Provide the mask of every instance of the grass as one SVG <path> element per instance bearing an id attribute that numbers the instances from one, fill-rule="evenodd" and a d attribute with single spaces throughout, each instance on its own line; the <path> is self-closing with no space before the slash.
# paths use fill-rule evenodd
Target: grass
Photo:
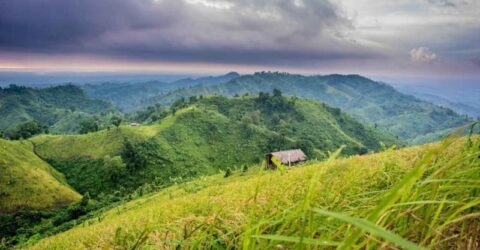
<path id="1" fill-rule="evenodd" d="M 0 214 L 12 212 L 22 208 L 31 209 L 45 209 L 68 204 L 81 198 L 65 181 L 63 175 L 51 167 L 35 155 L 32 151 L 32 145 L 27 141 L 8 141 L 0 139 Z"/>
<path id="2" fill-rule="evenodd" d="M 35 152 L 45 159 L 51 159 L 62 160 L 82 157 L 86 157 L 92 159 L 100 159 L 107 155 L 118 155 L 126 138 L 134 142 L 144 141 L 153 137 L 162 130 L 174 124 L 176 116 L 168 116 L 159 124 L 135 126 L 123 125 L 118 128 L 113 128 L 109 130 L 102 130 L 97 132 L 80 135 L 42 135 L 34 137 L 30 139 L 35 146 Z M 186 109 L 178 112 L 180 115 L 190 109 Z"/>
<path id="3" fill-rule="evenodd" d="M 480 159 L 480 139 L 476 137 L 468 144 L 466 139 L 449 138 L 440 143 L 396 150 L 390 149 L 381 153 L 337 159 L 339 151 L 332 154 L 328 161 L 313 163 L 283 171 L 263 171 L 258 168 L 250 168 L 247 173 L 237 172 L 227 178 L 220 175 L 199 178 L 195 181 L 176 185 L 117 207 L 68 231 L 45 239 L 30 247 L 30 249 L 194 249 L 202 248 L 226 249 L 321 249 L 325 248 L 354 249 L 478 249 L 480 241 Z"/>

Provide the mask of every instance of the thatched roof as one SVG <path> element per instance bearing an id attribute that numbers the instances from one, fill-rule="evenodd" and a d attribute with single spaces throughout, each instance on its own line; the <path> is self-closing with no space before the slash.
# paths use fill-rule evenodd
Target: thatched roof
<path id="1" fill-rule="evenodd" d="M 294 149 L 292 150 L 280 151 L 271 153 L 268 155 L 272 155 L 277 159 L 283 164 L 288 164 L 289 162 L 294 163 L 302 161 L 306 161 L 307 157 L 302 150 L 298 149 Z"/>

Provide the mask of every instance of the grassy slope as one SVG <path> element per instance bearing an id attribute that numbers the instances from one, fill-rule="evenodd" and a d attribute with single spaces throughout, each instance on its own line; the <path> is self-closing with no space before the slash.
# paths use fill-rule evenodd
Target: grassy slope
<path id="1" fill-rule="evenodd" d="M 24 141 L 8 141 L 0 139 L 0 213 L 7 212 L 12 212 L 20 208 L 39 209 L 49 208 L 70 203 L 79 199 L 80 195 L 74 191 L 66 184 L 65 179 L 62 174 L 58 172 L 39 158 L 33 153 L 31 143 Z"/>
<path id="2" fill-rule="evenodd" d="M 169 104 L 179 98 L 192 96 L 218 94 L 229 96 L 237 94 L 242 95 L 246 93 L 253 94 L 260 92 L 270 92 L 276 88 L 289 95 L 307 99 L 312 99 L 327 103 L 331 106 L 340 108 L 355 118 L 368 122 L 372 124 L 376 123 L 379 127 L 389 131 L 403 139 L 412 139 L 419 136 L 436 131 L 453 128 L 466 124 L 469 120 L 455 113 L 449 109 L 439 107 L 432 104 L 398 92 L 393 87 L 356 75 L 305 76 L 277 73 L 257 73 L 252 75 L 245 75 L 224 83 L 216 85 L 199 85 L 189 88 L 181 89 L 150 99 L 146 104 L 151 105 L 156 103 Z"/>
<path id="3" fill-rule="evenodd" d="M 145 249 L 172 248 L 208 248 L 212 247 L 254 249 L 305 248 L 299 242 L 303 235 L 303 244 L 321 244 L 316 246 L 342 244 L 347 250 L 355 244 L 370 249 L 387 248 L 406 243 L 396 238 L 385 240 L 386 232 L 370 231 L 374 235 L 369 235 L 334 217 L 348 216 L 367 219 L 405 239 L 426 247 L 457 249 L 476 248 L 480 241 L 478 233 L 480 227 L 478 219 L 480 199 L 478 195 L 480 141 L 476 138 L 475 144 L 467 148 L 464 139 L 363 156 L 356 156 L 291 169 L 285 172 L 260 172 L 254 168 L 244 175 L 236 174 L 228 178 L 218 175 L 171 187 L 153 195 L 149 195 L 113 209 L 97 219 L 93 219 L 68 231 L 41 241 L 30 249 L 114 248 L 129 249 L 139 240 Z M 338 212 L 342 214 L 329 214 L 323 210 Z M 356 222 L 351 217 L 345 221 Z"/>
<path id="4" fill-rule="evenodd" d="M 136 127 L 126 126 L 122 126 L 117 129 L 113 128 L 109 130 L 103 130 L 98 132 L 81 135 L 42 135 L 34 137 L 30 140 L 36 145 L 36 152 L 44 158 L 49 159 L 69 159 L 79 157 L 87 157 L 95 159 L 101 158 L 106 155 L 110 155 L 118 154 L 122 147 L 125 137 L 133 141 L 141 141 L 152 137 L 158 131 L 159 125 L 153 125 L 151 126 L 142 126 Z"/>
<path id="5" fill-rule="evenodd" d="M 322 158 L 326 153 L 346 144 L 346 154 L 352 154 L 361 149 L 368 150 L 377 150 L 381 148 L 380 141 L 384 141 L 387 145 L 393 142 L 392 138 L 365 126 L 346 115 L 314 102 L 297 100 L 294 110 L 286 112 L 265 112 L 257 122 L 245 124 L 240 121 L 241 117 L 257 111 L 257 107 L 253 98 L 241 98 L 229 99 L 222 97 L 206 98 L 163 119 L 158 124 L 134 127 L 127 126 L 83 135 L 71 135 L 61 136 L 43 135 L 30 139 L 36 146 L 36 152 L 49 162 L 66 176 L 70 184 L 82 194 L 87 191 L 94 195 L 103 192 L 115 191 L 121 186 L 128 189 L 135 188 L 145 183 L 155 182 L 161 185 L 170 184 L 170 178 L 189 178 L 201 175 L 209 175 L 228 168 L 238 168 L 243 164 L 261 163 L 265 152 L 299 147 L 301 141 L 309 141 L 313 158 Z M 132 170 L 114 182 L 105 178 L 102 160 L 106 155 L 114 156 L 121 152 L 125 138 L 136 143 L 139 151 L 147 161 L 146 167 Z M 279 114 L 283 115 L 279 125 L 272 125 L 271 120 Z M 304 116 L 299 121 L 294 117 L 298 115 Z"/>

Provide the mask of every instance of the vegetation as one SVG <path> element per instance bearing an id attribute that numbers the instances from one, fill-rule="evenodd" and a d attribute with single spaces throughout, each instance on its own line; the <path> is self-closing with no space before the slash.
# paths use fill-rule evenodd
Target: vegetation
<path id="1" fill-rule="evenodd" d="M 26 139 L 38 134 L 44 133 L 48 133 L 49 132 L 47 127 L 43 125 L 41 125 L 37 122 L 33 120 L 29 121 L 19 125 L 16 129 L 12 131 L 8 134 L 5 136 L 7 137 L 14 140 L 22 139 Z"/>
<path id="2" fill-rule="evenodd" d="M 173 91 L 167 94 L 156 96 L 145 102 L 149 104 L 158 103 L 165 105 L 169 105 L 180 98 L 186 98 L 193 96 L 218 94 L 230 96 L 264 92 L 271 92 L 275 87 L 289 95 L 301 98 L 319 100 L 333 107 L 340 108 L 355 118 L 372 124 L 376 123 L 379 128 L 386 130 L 405 140 L 410 140 L 422 135 L 436 131 L 455 128 L 471 122 L 468 118 L 457 114 L 449 109 L 436 106 L 432 104 L 398 92 L 391 86 L 373 81 L 364 77 L 356 75 L 342 75 L 310 76 L 295 75 L 284 73 L 268 73 L 262 72 L 251 75 L 246 75 L 235 78 L 228 82 L 215 85 L 198 85 Z"/>
<path id="3" fill-rule="evenodd" d="M 260 163 L 266 152 L 292 148 L 301 148 L 312 159 L 324 159 L 328 153 L 343 145 L 348 145 L 343 154 L 347 155 L 378 150 L 384 145 L 392 145 L 395 139 L 372 128 L 365 126 L 338 110 L 313 101 L 304 101 L 282 96 L 279 90 L 275 94 L 262 93 L 257 97 L 241 97 L 230 99 L 218 96 L 203 98 L 180 99 L 173 108 L 178 109 L 155 124 L 135 127 L 120 126 L 118 130 L 105 130 L 84 135 L 54 136 L 45 135 L 36 137 L 31 140 L 36 147 L 36 152 L 58 170 L 64 173 L 69 183 L 80 193 L 88 192 L 95 198 L 102 193 L 113 193 L 122 188 L 124 196 L 146 183 L 151 183 L 159 186 L 172 184 L 172 178 L 188 179 L 202 175 L 214 174 L 236 165 Z M 117 156 L 121 157 L 125 170 L 112 175 L 109 161 Z"/>
<path id="4" fill-rule="evenodd" d="M 390 149 L 382 153 L 336 159 L 340 152 L 332 153 L 327 161 L 281 171 L 263 171 L 258 168 L 251 168 L 245 175 L 234 171 L 228 179 L 220 175 L 202 178 L 183 184 L 179 184 L 158 192 L 119 206 L 101 215 L 101 219 L 91 219 L 66 232 L 42 240 L 28 249 L 66 249 L 80 246 L 86 248 L 114 248 L 129 249 L 135 246 L 147 249 L 170 248 L 240 248 L 247 249 L 338 248 L 343 249 L 360 248 L 371 249 L 386 248 L 423 249 L 421 247 L 439 249 L 474 249 L 479 245 L 478 220 L 480 199 L 478 195 L 480 140 L 476 137 L 471 140 L 450 138 L 440 143 L 398 150 Z"/>
<path id="5" fill-rule="evenodd" d="M 224 76 L 181 80 L 165 85 L 152 82 L 133 87 L 128 84 L 86 85 L 81 88 L 70 85 L 41 89 L 11 86 L 0 92 L 0 157 L 0 249 L 13 247 L 39 249 L 99 248 L 106 249 L 239 249 L 315 249 L 319 248 L 360 249 L 475 249 L 480 246 L 479 199 L 480 142 L 475 125 L 461 126 L 457 134 L 471 134 L 466 138 L 449 137 L 438 143 L 397 150 L 396 146 L 439 139 L 470 120 L 453 112 L 398 93 L 390 87 L 359 76 L 302 76 L 279 73 L 260 73 L 244 76 L 232 73 Z M 303 149 L 310 161 L 298 167 L 288 168 L 273 158 L 277 171 L 265 170 L 264 153 L 295 148 Z M 91 97 L 107 99 L 135 113 L 122 115 L 108 103 L 87 98 L 84 89 Z M 137 111 L 147 98 L 161 102 Z M 118 103 L 126 96 L 133 97 L 123 104 Z M 344 113 L 339 107 L 346 109 L 351 115 Z M 220 96 L 216 92 L 233 97 Z"/>
<path id="6" fill-rule="evenodd" d="M 95 115 L 99 115 L 114 111 L 113 106 L 104 101 L 88 99 L 79 87 L 72 85 L 59 86 L 40 89 L 11 85 L 5 89 L 0 88 L 0 118 L 0 130 L 5 131 L 6 137 L 18 138 L 19 126 L 27 124 L 31 125 L 34 123 L 41 124 L 42 127 L 46 126 L 51 133 L 78 132 L 78 123 L 87 118 L 92 119 Z M 42 132 L 47 129 L 41 128 Z"/>
<path id="7" fill-rule="evenodd" d="M 236 72 L 232 72 L 221 76 L 211 76 L 194 79 L 190 78 L 182 79 L 172 82 L 166 82 L 152 81 L 146 82 L 124 83 L 108 82 L 100 84 L 93 84 L 83 85 L 82 88 L 90 98 L 106 100 L 114 103 L 116 107 L 125 112 L 130 112 L 139 110 L 141 108 L 144 101 L 155 96 L 161 95 L 177 89 L 193 86 L 200 83 L 208 85 L 216 84 L 226 82 L 239 76 Z"/>
<path id="8" fill-rule="evenodd" d="M 80 195 L 72 189 L 67 183 L 63 175 L 43 161 L 33 153 L 32 143 L 25 141 L 9 141 L 0 139 L 0 214 L 15 212 L 21 209 L 32 209 L 36 210 L 56 207 L 68 204 L 79 199 Z"/>

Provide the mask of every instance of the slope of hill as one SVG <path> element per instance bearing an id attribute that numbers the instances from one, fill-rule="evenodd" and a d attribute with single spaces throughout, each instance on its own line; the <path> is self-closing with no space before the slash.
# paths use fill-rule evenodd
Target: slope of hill
<path id="1" fill-rule="evenodd" d="M 436 106 L 432 104 L 398 92 L 393 87 L 356 75 L 341 75 L 309 76 L 295 75 L 284 73 L 256 73 L 252 75 L 245 75 L 217 85 L 197 85 L 190 88 L 176 90 L 165 95 L 161 95 L 150 99 L 145 105 L 149 105 L 157 103 L 168 105 L 180 98 L 187 98 L 191 96 L 218 94 L 230 96 L 248 93 L 270 92 L 276 88 L 289 95 L 302 98 L 319 100 L 332 106 L 340 108 L 354 117 L 389 131 L 403 139 L 411 139 L 429 133 L 441 130 L 458 127 L 467 123 L 469 119 L 459 115 L 449 109 Z"/>
<path id="2" fill-rule="evenodd" d="M 334 153 L 328 161 L 282 171 L 262 171 L 257 168 L 242 173 L 238 172 L 227 178 L 220 175 L 198 179 L 188 183 L 177 185 L 117 207 L 68 231 L 40 241 L 28 249 L 67 249 L 76 248 L 99 249 L 199 249 L 255 249 L 332 248 L 399 249 L 475 249 L 479 247 L 478 218 L 480 199 L 478 195 L 480 141 L 477 136 L 470 145 L 465 139 L 455 140 L 449 139 L 441 143 L 337 160 Z"/>
<path id="3" fill-rule="evenodd" d="M 262 162 L 265 153 L 276 150 L 294 148 L 302 148 L 310 158 L 325 158 L 326 153 L 346 144 L 345 154 L 364 153 L 382 148 L 382 144 L 391 145 L 395 141 L 392 137 L 358 122 L 339 110 L 316 102 L 299 100 L 280 96 L 265 95 L 261 97 L 241 97 L 230 99 L 223 97 L 212 97 L 193 100 L 189 103 L 179 103 L 178 110 L 153 125 L 133 127 L 128 126 L 82 135 L 56 136 L 47 135 L 35 137 L 31 140 L 36 146 L 36 152 L 64 174 L 71 185 L 81 193 L 88 192 L 94 196 L 102 192 L 112 192 L 121 188 L 130 191 L 145 183 L 153 183 L 163 185 L 171 183 L 174 178 L 189 178 L 202 175 L 207 175 L 236 166 Z M 120 166 L 114 174 L 105 166 L 105 160 L 120 155 L 125 167 Z"/>
<path id="4" fill-rule="evenodd" d="M 140 83 L 118 83 L 108 82 L 100 84 L 89 84 L 81 86 L 85 91 L 89 97 L 104 100 L 111 101 L 117 107 L 123 111 L 128 112 L 134 111 L 138 109 L 144 101 L 152 97 L 178 89 L 192 86 L 196 84 L 200 84 L 211 85 L 229 81 L 239 76 L 235 71 L 221 76 L 211 76 L 192 79 L 194 78 L 186 78 L 171 82 L 152 81 Z"/>
<path id="5" fill-rule="evenodd" d="M 32 144 L 27 141 L 8 141 L 0 139 L 0 214 L 5 213 L 13 212 L 23 208 L 28 209 L 42 209 L 51 208 L 68 204 L 81 198 L 82 197 L 68 185 L 63 175 L 36 156 L 33 152 Z"/>
<path id="6" fill-rule="evenodd" d="M 460 114 L 467 115 L 474 118 L 480 118 L 480 102 L 472 100 L 476 97 L 480 96 L 480 90 L 471 86 L 451 87 L 442 89 L 442 86 L 412 86 L 408 84 L 395 84 L 394 87 L 401 92 L 414 96 L 418 98 L 435 104 L 441 106 L 449 108 Z M 455 93 L 450 95 L 447 93 L 451 93 Z"/>
<path id="7" fill-rule="evenodd" d="M 113 110 L 113 106 L 104 101 L 98 100 L 93 100 L 88 98 L 79 87 L 72 85 L 67 85 L 38 89 L 11 85 L 9 88 L 0 89 L 0 130 L 8 131 L 15 129 L 18 125 L 31 120 L 35 120 L 44 125 L 51 126 L 67 115 L 74 111 L 80 112 L 88 116 Z M 81 122 L 76 119 L 75 124 Z M 56 132 L 55 130 L 50 132 Z"/>

